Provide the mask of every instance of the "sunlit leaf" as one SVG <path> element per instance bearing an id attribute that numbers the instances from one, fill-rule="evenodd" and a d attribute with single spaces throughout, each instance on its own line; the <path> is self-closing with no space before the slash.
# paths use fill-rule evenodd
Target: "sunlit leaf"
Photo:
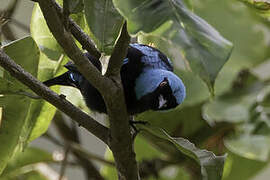
<path id="1" fill-rule="evenodd" d="M 1 177 L 9 176 L 10 175 L 15 176 L 19 176 L 21 172 L 19 169 L 32 164 L 43 162 L 55 162 L 55 161 L 51 153 L 45 151 L 38 148 L 32 147 L 28 147 L 30 148 L 27 148 L 22 152 L 16 154 L 8 163 L 7 167 L 4 171 Z M 17 171 L 18 173 L 18 174 L 16 173 Z"/>
<path id="2" fill-rule="evenodd" d="M 1 82 L 0 91 L 5 95 L 0 97 L 0 106 L 3 110 L 2 115 L 0 130 L 0 142 L 1 146 L 0 157 L 0 175 L 7 163 L 16 151 L 21 151 L 26 144 L 33 126 L 33 119 L 27 117 L 30 109 L 31 99 L 25 96 L 18 95 L 14 94 L 5 94 L 4 92 L 21 90 L 31 92 L 28 88 L 13 78 L 10 74 L 5 71 Z M 39 51 L 37 46 L 34 41 L 31 37 L 27 37 L 5 45 L 4 50 L 15 62 L 19 64 L 27 71 L 36 77 L 37 73 L 39 60 Z"/>
<path id="3" fill-rule="evenodd" d="M 31 34 L 32 36 L 40 48 L 43 53 L 47 55 L 46 56 L 52 60 L 53 60 L 57 61 L 63 51 L 59 44 L 57 42 L 48 28 L 45 20 L 42 13 L 40 8 L 39 7 L 37 3 L 34 7 L 32 14 L 31 25 L 30 24 Z"/>
<path id="4" fill-rule="evenodd" d="M 255 8 L 253 9 L 257 10 L 257 12 L 266 17 L 269 17 L 270 13 L 270 1 L 268 0 L 239 0 L 245 3 L 252 8 Z"/>

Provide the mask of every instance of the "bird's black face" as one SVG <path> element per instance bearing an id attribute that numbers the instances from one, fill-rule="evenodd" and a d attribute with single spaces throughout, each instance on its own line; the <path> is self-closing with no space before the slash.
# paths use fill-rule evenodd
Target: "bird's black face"
<path id="1" fill-rule="evenodd" d="M 154 102 L 152 103 L 153 105 L 152 109 L 155 110 L 168 110 L 174 108 L 178 105 L 176 99 L 173 95 L 173 94 L 172 90 L 170 86 L 167 78 L 163 78 L 165 79 L 162 81 L 154 92 L 153 100 Z"/>

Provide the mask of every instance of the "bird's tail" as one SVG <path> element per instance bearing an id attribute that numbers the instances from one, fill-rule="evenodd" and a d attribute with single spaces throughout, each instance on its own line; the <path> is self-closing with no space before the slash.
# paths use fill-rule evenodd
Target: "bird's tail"
<path id="1" fill-rule="evenodd" d="M 61 85 L 76 87 L 76 88 L 80 89 L 80 85 L 84 78 L 78 70 L 74 63 L 70 62 L 69 62 L 65 65 L 64 65 L 69 71 L 61 75 L 43 82 L 46 86 Z M 84 54 L 95 67 L 100 71 L 101 71 L 102 67 L 100 61 L 88 53 L 84 53 Z"/>
<path id="2" fill-rule="evenodd" d="M 79 83 L 81 76 L 81 75 L 75 72 L 69 71 L 68 71 L 63 74 L 56 77 L 48 80 L 44 82 L 43 83 L 47 86 L 49 87 L 55 85 L 59 85 L 70 86 L 74 87 L 79 88 Z"/>

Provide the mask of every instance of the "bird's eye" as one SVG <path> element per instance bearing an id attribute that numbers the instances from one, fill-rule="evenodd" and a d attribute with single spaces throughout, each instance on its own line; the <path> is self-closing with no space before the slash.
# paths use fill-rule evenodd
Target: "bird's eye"
<path id="1" fill-rule="evenodd" d="M 163 82 L 161 82 L 159 86 L 162 87 L 166 86 L 167 84 L 166 80 L 165 82 L 164 80 Z"/>

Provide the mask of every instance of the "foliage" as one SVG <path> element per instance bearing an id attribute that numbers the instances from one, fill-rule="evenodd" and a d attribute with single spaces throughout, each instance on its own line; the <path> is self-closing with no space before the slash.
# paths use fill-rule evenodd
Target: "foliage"
<path id="1" fill-rule="evenodd" d="M 135 149 L 140 167 L 144 167 L 146 162 L 150 162 L 154 169 L 140 168 L 144 179 L 174 180 L 179 179 L 235 179 L 248 179 L 255 175 L 266 166 L 269 158 L 270 144 L 269 77 L 264 75 L 264 67 L 268 65 L 269 23 L 265 18 L 269 16 L 269 2 L 251 0 L 231 1 L 221 0 L 217 1 L 211 0 L 198 1 L 164 0 L 79 0 L 75 1 L 66 1 L 71 16 L 77 23 L 93 40 L 100 52 L 110 56 L 121 28 L 126 19 L 129 33 L 140 42 L 154 46 L 162 51 L 173 61 L 176 73 L 183 81 L 187 89 L 187 98 L 181 106 L 167 113 L 155 112 L 148 112 L 138 115 L 136 119 L 150 122 L 147 126 L 137 125 L 142 131 L 135 141 Z M 39 162 L 55 162 L 50 154 L 44 151 L 27 147 L 28 143 L 37 138 L 46 132 L 57 110 L 48 103 L 40 99 L 33 99 L 34 93 L 17 81 L 5 71 L 0 68 L 0 142 L 1 146 L 0 157 L 0 179 L 4 180 L 19 176 L 25 179 L 48 179 L 33 168 Z M 17 63 L 41 81 L 48 79 L 64 71 L 63 66 L 68 60 L 62 49 L 52 35 L 47 26 L 39 7 L 35 5 L 32 15 L 31 26 L 31 36 L 14 41 L 3 46 L 6 53 Z M 71 89 L 55 87 L 54 91 L 65 94 L 74 104 L 85 109 L 85 106 L 77 91 Z M 102 163 L 101 169 L 102 175 L 108 179 L 115 179 L 117 176 L 115 168 Z M 106 153 L 106 160 L 113 160 L 112 154 Z M 24 172 L 25 167 L 31 167 L 28 172 Z M 232 43 L 234 47 L 232 52 Z"/>

